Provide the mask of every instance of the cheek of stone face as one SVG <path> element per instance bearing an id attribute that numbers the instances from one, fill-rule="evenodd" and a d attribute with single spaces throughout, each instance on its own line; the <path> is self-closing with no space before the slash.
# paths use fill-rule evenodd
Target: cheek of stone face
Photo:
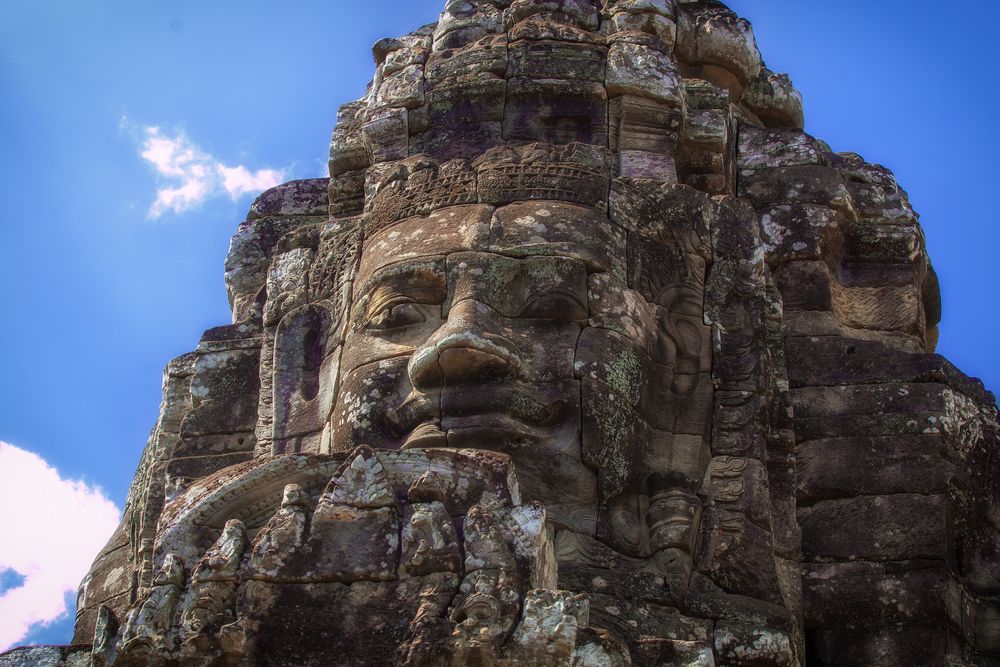
<path id="1" fill-rule="evenodd" d="M 670 365 L 673 359 L 665 354 L 658 334 L 659 328 L 654 306 L 646 301 L 638 292 L 630 289 L 621 281 L 606 273 L 596 273 L 588 277 L 588 295 L 591 326 L 616 332 L 638 346 L 644 353 L 662 364 Z"/>
<path id="2" fill-rule="evenodd" d="M 520 351 L 522 362 L 520 374 L 524 381 L 531 383 L 548 383 L 561 381 L 573 377 L 573 359 L 581 328 L 575 324 L 551 324 L 535 325 L 527 324 L 512 327 L 511 337 Z"/>
<path id="3" fill-rule="evenodd" d="M 408 355 L 365 364 L 347 373 L 341 380 L 337 401 L 331 419 L 333 435 L 332 451 L 348 451 L 360 445 L 368 445 L 374 448 L 398 449 L 403 443 L 403 436 L 394 425 L 395 414 L 402 409 L 412 389 L 407 372 Z M 436 417 L 436 406 L 432 404 L 427 406 L 431 418 Z"/>
<path id="4" fill-rule="evenodd" d="M 421 305 L 420 311 L 425 320 L 398 330 L 381 332 L 368 330 L 360 321 L 352 322 L 345 339 L 341 363 L 342 372 L 349 372 L 376 361 L 386 360 L 410 355 L 427 341 L 442 326 L 441 309 L 440 305 Z"/>
<path id="5" fill-rule="evenodd" d="M 600 501 L 603 512 L 602 535 L 613 542 L 635 549 L 632 523 L 640 522 L 620 505 L 625 497 L 645 498 L 659 490 L 664 482 L 685 492 L 698 488 L 708 449 L 708 432 L 713 401 L 707 328 L 696 317 L 669 312 L 669 308 L 652 303 L 608 274 L 592 274 L 590 281 L 590 327 L 584 330 L 576 350 L 575 367 L 582 386 L 583 411 L 582 434 L 584 462 L 598 470 Z"/>

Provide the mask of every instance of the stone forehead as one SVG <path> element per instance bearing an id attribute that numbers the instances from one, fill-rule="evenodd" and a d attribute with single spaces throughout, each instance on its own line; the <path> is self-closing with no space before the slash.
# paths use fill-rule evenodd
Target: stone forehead
<path id="1" fill-rule="evenodd" d="M 483 204 L 443 208 L 424 216 L 408 218 L 378 231 L 364 242 L 358 277 L 361 284 L 381 268 L 403 261 L 470 251 L 489 252 L 514 257 L 527 257 L 543 255 L 559 255 L 582 259 L 591 271 L 608 271 L 624 276 L 627 235 L 625 230 L 615 224 L 602 212 L 589 207 L 564 202 L 539 200 L 494 207 Z"/>

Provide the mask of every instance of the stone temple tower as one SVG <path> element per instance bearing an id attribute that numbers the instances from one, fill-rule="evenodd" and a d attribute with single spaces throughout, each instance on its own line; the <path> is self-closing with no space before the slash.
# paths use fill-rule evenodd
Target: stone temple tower
<path id="1" fill-rule="evenodd" d="M 803 133 L 802 99 L 787 77 L 766 69 L 749 25 L 716 0 L 449 0 L 438 22 L 374 45 L 375 77 L 365 97 L 340 109 L 330 148 L 330 178 L 290 182 L 260 195 L 234 236 L 225 269 L 234 323 L 207 331 L 194 351 L 170 362 L 165 371 L 162 409 L 136 473 L 123 520 L 80 588 L 74 646 L 45 649 L 55 662 L 98 665 L 875 666 L 1000 665 L 1000 517 L 997 407 L 991 394 L 934 353 L 941 300 L 917 216 L 889 171 Z"/>

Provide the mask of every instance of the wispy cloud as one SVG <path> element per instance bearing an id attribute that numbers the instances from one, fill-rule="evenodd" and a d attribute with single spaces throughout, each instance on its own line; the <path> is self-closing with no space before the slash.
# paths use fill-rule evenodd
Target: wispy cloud
<path id="1" fill-rule="evenodd" d="M 57 470 L 36 454 L 0 440 L 0 536 L 0 572 L 9 571 L 6 579 L 14 585 L 0 592 L 0 652 L 22 641 L 35 624 L 48 624 L 67 614 L 66 593 L 74 593 L 98 552 L 109 538 L 120 520 L 120 511 L 101 489 L 80 481 L 64 479 Z"/>
<path id="2" fill-rule="evenodd" d="M 179 214 L 195 208 L 210 198 L 228 195 L 233 201 L 246 194 L 255 194 L 287 180 L 285 170 L 273 168 L 250 169 L 244 165 L 230 165 L 203 150 L 189 139 L 183 131 L 166 131 L 159 127 L 136 125 L 124 117 L 121 126 L 135 137 L 138 143 L 141 157 L 152 166 L 159 180 L 157 193 L 148 213 L 150 218 L 158 218 L 169 212 Z"/>
<path id="3" fill-rule="evenodd" d="M 244 194 L 259 192 L 279 184 L 284 178 L 282 171 L 271 169 L 262 169 L 252 172 L 242 165 L 232 168 L 219 164 L 217 168 L 219 173 L 223 180 L 223 186 L 232 198 L 236 198 Z"/>

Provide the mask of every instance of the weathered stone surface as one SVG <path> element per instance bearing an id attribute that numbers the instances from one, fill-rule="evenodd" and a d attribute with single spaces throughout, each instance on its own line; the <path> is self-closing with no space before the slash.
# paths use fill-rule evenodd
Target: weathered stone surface
<path id="1" fill-rule="evenodd" d="M 17 648 L 0 655 L 0 666 L 5 667 L 84 667 L 90 664 L 90 647 L 83 645 L 75 646 L 32 646 Z"/>
<path id="2" fill-rule="evenodd" d="M 947 642 L 947 629 L 940 624 L 903 623 L 885 626 L 868 624 L 829 626 L 808 633 L 806 638 L 807 654 L 806 658 L 809 665 L 857 667 L 869 665 L 912 665 L 916 667 L 930 667 L 942 664 L 942 656 L 948 655 Z"/>
<path id="3" fill-rule="evenodd" d="M 881 625 L 904 622 L 933 622 L 943 620 L 944 609 L 942 603 L 947 574 L 941 561 L 918 561 L 911 565 L 912 569 L 899 569 L 900 565 L 865 561 L 808 564 L 803 566 L 803 582 L 806 604 L 805 608 L 806 622 L 808 626 L 843 625 Z"/>
<path id="4" fill-rule="evenodd" d="M 651 100 L 675 107 L 680 105 L 683 93 L 676 61 L 672 55 L 645 45 L 617 41 L 609 47 L 607 66 L 607 93 L 609 97 L 631 95 Z"/>
<path id="5" fill-rule="evenodd" d="M 819 500 L 867 495 L 888 495 L 900 493 L 943 494 L 946 490 L 951 468 L 941 461 L 946 455 L 945 437 L 939 434 L 921 435 L 896 435 L 869 437 L 849 437 L 809 440 L 796 445 L 796 460 L 797 495 L 801 505 Z"/>
<path id="6" fill-rule="evenodd" d="M 757 78 L 761 68 L 761 57 L 749 22 L 738 17 L 720 2 L 681 2 L 678 8 L 678 38 L 677 51 L 682 60 L 691 64 L 721 66 L 742 84 Z"/>
<path id="7" fill-rule="evenodd" d="M 932 383 L 906 384 L 887 383 L 883 384 L 798 388 L 790 396 L 796 412 L 794 424 L 797 433 L 802 440 L 852 435 L 863 436 L 890 436 L 902 433 L 913 434 L 933 434 L 945 431 L 951 393 L 943 385 Z"/>
<path id="8" fill-rule="evenodd" d="M 310 541 L 308 547 L 314 560 L 313 566 L 304 575 L 306 581 L 339 581 L 346 582 L 368 580 L 380 581 L 396 578 L 395 557 L 398 547 L 399 518 L 393 508 L 385 508 L 370 510 L 321 504 L 312 517 Z"/>
<path id="9" fill-rule="evenodd" d="M 731 665 L 756 665 L 760 664 L 777 665 L 794 665 L 797 660 L 792 643 L 792 639 L 784 632 L 776 630 L 736 624 L 720 624 L 716 627 L 714 649 L 722 664 Z"/>
<path id="10" fill-rule="evenodd" d="M 559 79 L 604 82 L 606 50 L 600 46 L 559 41 L 527 40 L 520 40 L 510 44 L 508 49 L 509 59 L 508 75 L 513 78 L 526 77 L 534 79 Z"/>
<path id="11" fill-rule="evenodd" d="M 80 587 L 75 641 L 91 648 L 27 648 L 0 657 L 1 664 L 186 665 L 690 665 L 895 665 L 995 664 L 1000 657 L 1000 526 L 997 411 L 993 396 L 933 352 L 941 313 L 940 292 L 916 215 L 891 172 L 803 133 L 802 99 L 787 77 L 765 69 L 749 24 L 715 0 L 448 0 L 438 22 L 374 45 L 375 76 L 364 98 L 341 107 L 330 144 L 330 178 L 290 182 L 261 194 L 233 239 L 225 267 L 234 324 L 213 329 L 164 372 L 163 405 L 138 467 L 121 525 Z"/>
<path id="12" fill-rule="evenodd" d="M 819 560 L 831 558 L 872 560 L 941 559 L 945 556 L 945 500 L 942 496 L 900 495 L 888 496 L 864 496 L 846 500 L 823 501 L 799 509 L 799 521 L 802 528 L 803 551 L 805 558 Z M 835 533 L 828 529 L 833 525 L 838 526 Z"/>
<path id="13" fill-rule="evenodd" d="M 851 197 L 841 174 L 833 168 L 814 165 L 802 165 L 762 169 L 741 177 L 739 194 L 747 198 L 756 208 L 761 209 L 783 203 L 823 205 L 830 207 L 852 216 L 854 214 Z"/>
<path id="14" fill-rule="evenodd" d="M 229 351 L 199 355 L 195 362 L 195 372 L 192 379 L 191 392 L 194 403 L 192 411 L 181 421 L 180 432 L 182 436 L 210 435 L 252 430 L 256 422 L 257 394 L 260 383 L 258 372 L 260 355 L 256 349 Z"/>
<path id="15" fill-rule="evenodd" d="M 866 384 L 885 382 L 946 382 L 953 380 L 960 381 L 960 372 L 942 356 L 927 354 L 916 354 L 894 350 L 877 341 L 861 340 L 838 336 L 788 338 L 785 344 L 785 352 L 788 363 L 790 384 L 794 387 Z"/>
<path id="16" fill-rule="evenodd" d="M 746 125 L 740 127 L 738 154 L 738 167 L 744 175 L 749 170 L 810 165 L 830 165 L 831 159 L 829 147 L 822 142 L 799 130 L 791 129 L 764 129 Z"/>
<path id="17" fill-rule="evenodd" d="M 271 216 L 325 216 L 327 204 L 327 193 L 328 179 L 319 178 L 291 181 L 270 189 L 258 196 L 251 206 L 247 219 L 251 220 Z"/>
<path id="18" fill-rule="evenodd" d="M 784 205 L 769 209 L 761 213 L 761 230 L 767 256 L 768 263 L 774 265 L 797 261 L 821 260 L 826 257 L 836 255 L 843 244 L 843 235 L 841 229 L 842 215 L 827 206 L 806 205 Z"/>
<path id="19" fill-rule="evenodd" d="M 726 592 L 749 597 L 777 604 L 782 603 L 770 535 L 763 529 L 753 524 L 743 515 L 735 512 L 708 508 L 702 520 L 701 536 L 699 542 L 699 571 Z"/>
<path id="20" fill-rule="evenodd" d="M 509 79 L 507 86 L 506 108 L 503 126 L 504 139 L 516 141 L 541 141 L 557 144 L 566 144 L 574 142 L 601 145 L 607 145 L 607 95 L 604 85 L 598 82 L 570 79 L 535 79 L 523 78 Z"/>
<path id="21" fill-rule="evenodd" d="M 767 127 L 772 127 L 802 129 L 804 125 L 803 97 L 795 88 L 787 75 L 773 73 L 765 67 L 761 69 L 760 75 L 745 90 L 743 100 L 749 109 L 754 112 Z"/>

